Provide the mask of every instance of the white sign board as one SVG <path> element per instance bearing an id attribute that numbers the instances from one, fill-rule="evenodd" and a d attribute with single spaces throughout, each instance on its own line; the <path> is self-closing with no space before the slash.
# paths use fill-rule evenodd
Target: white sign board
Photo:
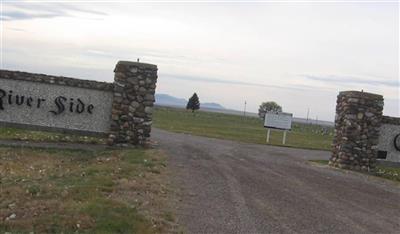
<path id="1" fill-rule="evenodd" d="M 29 125 L 33 126 L 57 128 L 92 132 L 107 133 L 110 127 L 113 97 L 113 92 L 91 89 L 27 81 L 7 79 L 0 78 L 0 122 L 11 124 Z"/>
<path id="2" fill-rule="evenodd" d="M 292 118 L 293 114 L 291 113 L 286 113 L 283 112 L 279 113 L 266 113 L 265 118 L 264 126 L 265 128 L 269 128 L 285 130 L 291 130 Z"/>

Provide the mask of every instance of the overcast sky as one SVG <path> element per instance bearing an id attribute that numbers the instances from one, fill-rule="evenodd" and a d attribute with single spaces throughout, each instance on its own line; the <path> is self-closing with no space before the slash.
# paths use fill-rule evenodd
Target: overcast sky
<path id="1" fill-rule="evenodd" d="M 379 3 L 312 2 L 258 3 L 229 2 L 179 3 L 125 3 L 86 2 L 62 3 L 53 1 L 44 3 L 2 2 L 2 68 L 113 82 L 113 68 L 118 60 L 129 60 L 157 64 L 159 69 L 157 92 L 185 98 L 197 91 L 201 102 L 217 102 L 228 108 L 241 110 L 246 99 L 248 110 L 256 112 L 261 102 L 273 100 L 282 105 L 284 111 L 293 113 L 298 117 L 305 117 L 310 107 L 310 117 L 328 120 L 334 119 L 337 92 L 344 90 L 362 90 L 385 95 L 384 114 L 400 117 L 399 88 L 399 10 L 398 3 L 388 1 Z"/>

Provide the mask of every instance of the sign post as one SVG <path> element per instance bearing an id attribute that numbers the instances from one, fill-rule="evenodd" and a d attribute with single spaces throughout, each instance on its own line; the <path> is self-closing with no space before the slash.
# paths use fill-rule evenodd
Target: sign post
<path id="1" fill-rule="evenodd" d="M 282 144 L 284 145 L 286 142 L 286 135 L 287 131 L 285 129 L 283 133 L 283 137 Z"/>
<path id="2" fill-rule="evenodd" d="M 270 134 L 270 130 L 268 127 L 267 131 L 267 135 L 266 142 L 269 143 Z"/>
<path id="3" fill-rule="evenodd" d="M 291 113 L 287 113 L 282 112 L 278 113 L 266 113 L 264 123 L 264 127 L 267 128 L 267 137 L 266 142 L 269 143 L 270 137 L 270 130 L 273 129 L 283 130 L 283 135 L 282 144 L 286 144 L 286 142 L 287 130 L 291 131 L 292 116 L 294 115 Z"/>

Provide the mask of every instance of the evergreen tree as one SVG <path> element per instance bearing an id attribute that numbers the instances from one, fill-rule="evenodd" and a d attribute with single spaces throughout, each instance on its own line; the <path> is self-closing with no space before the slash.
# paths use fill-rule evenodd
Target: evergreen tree
<path id="1" fill-rule="evenodd" d="M 200 109 L 200 102 L 198 97 L 196 93 L 195 92 L 189 100 L 187 104 L 186 109 L 188 110 L 190 109 L 193 113 L 196 110 Z"/>

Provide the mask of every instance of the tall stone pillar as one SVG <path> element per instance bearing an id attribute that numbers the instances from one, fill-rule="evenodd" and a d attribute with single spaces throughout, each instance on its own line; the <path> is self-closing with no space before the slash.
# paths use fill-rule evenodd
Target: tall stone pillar
<path id="1" fill-rule="evenodd" d="M 147 144 L 149 139 L 151 130 L 153 105 L 155 100 L 155 92 L 157 77 L 157 66 L 155 65 L 136 62 L 123 61 L 119 61 L 116 66 L 115 70 L 114 87 L 114 93 L 112 109 L 112 117 L 111 130 L 109 135 L 108 142 L 110 145 L 117 144 L 124 144 L 143 145 Z"/>
<path id="2" fill-rule="evenodd" d="M 335 167 L 357 170 L 363 170 L 367 171 L 374 170 L 377 156 L 377 149 L 379 133 L 379 129 L 381 124 L 383 105 L 383 96 L 370 93 L 355 91 L 345 91 L 338 94 L 337 101 L 335 123 L 335 132 L 332 153 L 329 164 Z"/>

